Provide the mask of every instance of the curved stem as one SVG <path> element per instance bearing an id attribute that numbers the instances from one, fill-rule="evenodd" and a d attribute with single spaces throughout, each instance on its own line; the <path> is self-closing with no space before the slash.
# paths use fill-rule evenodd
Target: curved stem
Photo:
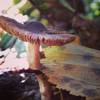
<path id="1" fill-rule="evenodd" d="M 52 100 L 52 93 L 50 84 L 45 78 L 44 79 L 42 75 L 39 75 L 37 76 L 40 88 L 41 96 L 41 100 Z"/>

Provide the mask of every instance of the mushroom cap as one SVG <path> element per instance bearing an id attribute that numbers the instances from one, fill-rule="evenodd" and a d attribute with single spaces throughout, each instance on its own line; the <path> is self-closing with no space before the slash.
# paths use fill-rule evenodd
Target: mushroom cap
<path id="1" fill-rule="evenodd" d="M 24 23 L 24 27 L 28 29 L 27 30 L 32 32 L 37 33 L 39 34 L 40 32 L 47 31 L 47 28 L 41 23 L 37 21 L 31 20 L 32 21 L 27 21 Z"/>
<path id="2" fill-rule="evenodd" d="M 74 40 L 75 38 L 75 36 L 70 34 L 67 34 L 67 32 L 59 32 L 61 33 L 65 33 L 63 34 L 54 34 L 51 32 L 47 31 L 45 27 L 46 26 L 44 26 L 41 24 L 37 22 L 36 21 L 34 25 L 33 26 L 34 27 L 36 28 L 33 28 L 32 30 L 32 25 L 31 27 L 32 23 L 31 24 L 29 23 L 23 24 L 19 23 L 13 19 L 7 17 L 1 16 L 0 17 L 0 27 L 4 29 L 6 31 L 10 33 L 10 34 L 15 36 L 23 41 L 29 42 L 32 43 L 38 43 L 52 46 L 53 45 L 62 45 L 70 42 Z M 48 33 L 52 33 L 53 34 L 50 34 Z M 36 27 L 35 26 L 36 24 Z M 42 30 L 44 31 L 41 31 Z M 40 34 L 37 34 L 38 33 Z"/>

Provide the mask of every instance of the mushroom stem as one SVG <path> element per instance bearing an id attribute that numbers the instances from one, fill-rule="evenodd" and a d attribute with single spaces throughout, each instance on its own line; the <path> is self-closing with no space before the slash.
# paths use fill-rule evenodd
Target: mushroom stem
<path id="1" fill-rule="evenodd" d="M 40 68 L 40 50 L 39 52 L 40 44 L 38 43 L 32 43 L 34 44 L 29 43 L 28 48 L 28 56 L 29 66 L 32 70 L 33 69 L 37 70 L 35 69 L 39 70 Z"/>
<path id="2" fill-rule="evenodd" d="M 39 83 L 41 95 L 41 100 L 52 100 L 51 96 L 52 98 L 52 92 L 50 84 L 47 80 L 48 79 L 45 79 L 43 75 L 38 75 L 37 78 Z"/>

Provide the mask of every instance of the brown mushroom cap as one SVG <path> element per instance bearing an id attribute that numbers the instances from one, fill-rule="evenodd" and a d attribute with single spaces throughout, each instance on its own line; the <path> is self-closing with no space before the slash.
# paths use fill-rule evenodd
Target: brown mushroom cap
<path id="1" fill-rule="evenodd" d="M 13 19 L 7 17 L 1 16 L 0 17 L 0 27 L 4 29 L 6 31 L 15 36 L 23 41 L 29 42 L 32 43 L 38 43 L 48 45 L 52 45 L 50 46 L 55 45 L 62 45 L 72 41 L 76 38 L 75 37 L 74 35 L 66 34 L 48 34 L 48 31 L 43 31 L 39 32 L 39 34 L 36 34 L 36 32 L 28 30 L 28 28 L 23 24 L 19 23 Z M 38 33 L 38 29 L 37 32 Z"/>

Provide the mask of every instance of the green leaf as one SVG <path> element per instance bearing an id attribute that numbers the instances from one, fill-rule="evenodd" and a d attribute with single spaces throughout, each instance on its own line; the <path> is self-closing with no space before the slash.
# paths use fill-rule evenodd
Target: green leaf
<path id="1" fill-rule="evenodd" d="M 1 40 L 0 46 L 1 50 L 4 50 L 8 48 L 12 48 L 15 43 L 17 39 L 16 37 L 13 37 L 8 34 L 4 34 Z"/>

